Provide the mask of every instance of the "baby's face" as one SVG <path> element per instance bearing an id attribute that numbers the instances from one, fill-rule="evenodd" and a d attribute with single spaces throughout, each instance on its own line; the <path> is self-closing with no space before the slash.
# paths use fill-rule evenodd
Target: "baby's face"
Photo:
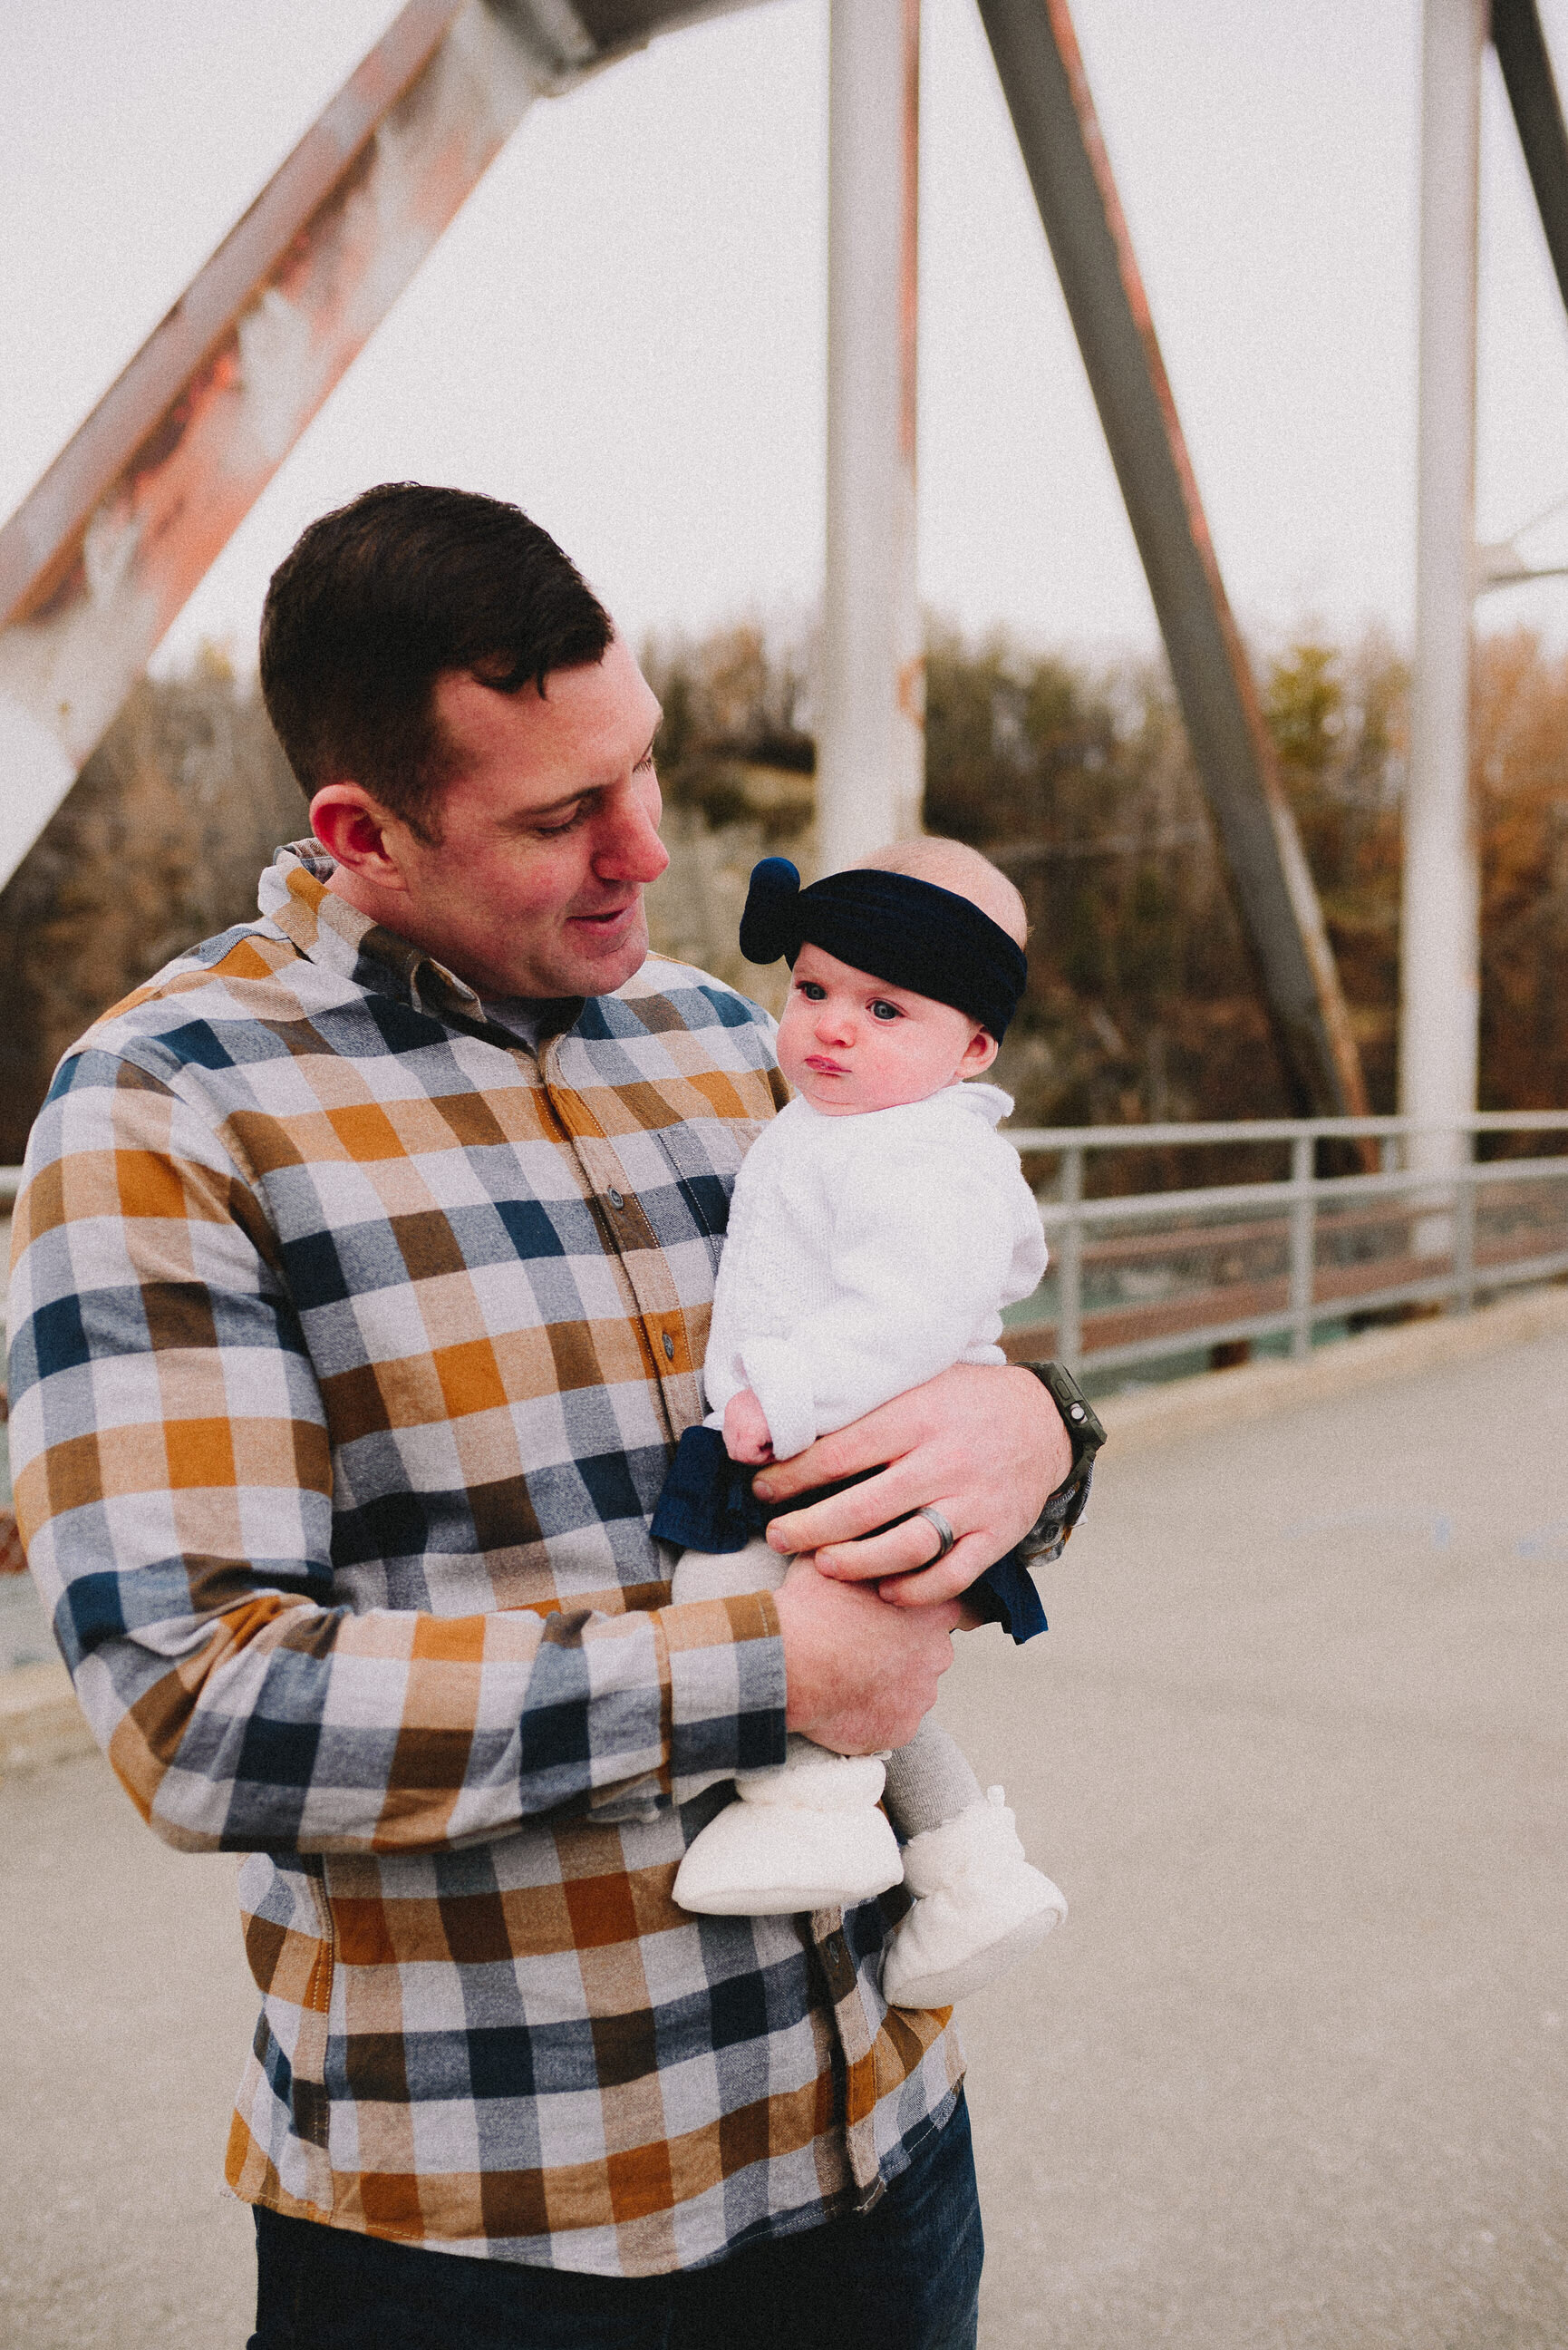
<path id="1" fill-rule="evenodd" d="M 975 1076 L 990 1066 L 996 1049 L 993 1040 L 961 1011 L 854 969 L 809 943 L 800 950 L 778 1035 L 778 1064 L 793 1087 L 824 1115 L 853 1115 L 925 1100 L 956 1079 Z"/>

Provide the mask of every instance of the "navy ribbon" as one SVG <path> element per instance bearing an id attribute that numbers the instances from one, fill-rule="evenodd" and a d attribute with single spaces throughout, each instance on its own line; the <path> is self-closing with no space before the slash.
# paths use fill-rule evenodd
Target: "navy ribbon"
<path id="1" fill-rule="evenodd" d="M 831 875 L 802 889 L 797 868 L 784 858 L 768 858 L 754 867 L 740 930 L 740 945 L 748 961 L 763 965 L 785 958 L 793 967 L 802 945 L 811 943 L 854 969 L 961 1010 L 1001 1042 L 1027 982 L 1027 957 L 1013 939 L 966 898 L 909 875 L 857 868 Z"/>

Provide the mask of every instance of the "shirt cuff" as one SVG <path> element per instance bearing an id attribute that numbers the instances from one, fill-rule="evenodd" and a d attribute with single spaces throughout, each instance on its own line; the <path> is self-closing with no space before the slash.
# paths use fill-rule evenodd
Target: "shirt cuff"
<path id="1" fill-rule="evenodd" d="M 761 1591 L 738 1597 L 690 1603 L 657 1611 L 668 1659 L 670 1715 L 669 1751 L 671 1796 L 678 1805 L 739 1772 L 782 1765 L 785 1753 L 786 1679 L 782 1634 L 772 1592 Z"/>

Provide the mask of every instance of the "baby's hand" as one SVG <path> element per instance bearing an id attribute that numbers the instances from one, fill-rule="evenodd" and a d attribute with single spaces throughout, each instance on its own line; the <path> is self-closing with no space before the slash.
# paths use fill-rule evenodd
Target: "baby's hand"
<path id="1" fill-rule="evenodd" d="M 747 1465 L 757 1465 L 771 1461 L 774 1455 L 766 1418 L 753 1391 L 744 1388 L 732 1398 L 725 1409 L 722 1434 L 730 1459 Z"/>

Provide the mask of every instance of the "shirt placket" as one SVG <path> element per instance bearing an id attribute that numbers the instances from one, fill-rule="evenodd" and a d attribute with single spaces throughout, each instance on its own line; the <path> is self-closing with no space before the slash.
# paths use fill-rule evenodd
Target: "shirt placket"
<path id="1" fill-rule="evenodd" d="M 581 1096 L 562 1080 L 556 1041 L 552 1038 L 539 1055 L 542 1086 L 556 1122 L 571 1147 L 634 1301 L 646 1366 L 659 1395 L 670 1442 L 703 1417 L 699 1360 L 672 1271 L 618 1153 Z"/>
<path id="2" fill-rule="evenodd" d="M 877 2152 L 874 2115 L 877 2102 L 875 2034 L 856 1961 L 844 1933 L 842 1908 L 833 1907 L 810 1913 L 809 1938 L 826 1985 L 844 2064 L 844 2125 L 846 2151 L 855 2190 L 856 2209 L 867 2210 L 885 2191 Z"/>

